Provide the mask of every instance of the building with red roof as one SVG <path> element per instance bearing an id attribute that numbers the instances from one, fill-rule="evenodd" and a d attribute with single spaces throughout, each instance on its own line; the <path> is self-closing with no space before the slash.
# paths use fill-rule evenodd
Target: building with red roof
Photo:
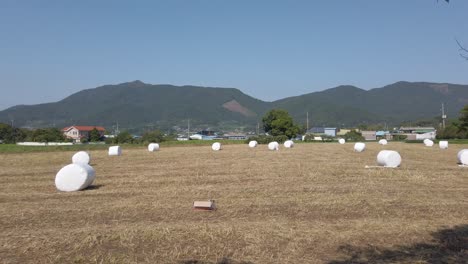
<path id="1" fill-rule="evenodd" d="M 65 137 L 71 139 L 72 139 L 76 142 L 81 142 L 82 138 L 87 139 L 89 138 L 89 134 L 94 128 L 99 132 L 101 137 L 103 137 L 105 132 L 105 128 L 100 126 L 70 126 L 62 129 L 62 133 L 63 132 Z"/>

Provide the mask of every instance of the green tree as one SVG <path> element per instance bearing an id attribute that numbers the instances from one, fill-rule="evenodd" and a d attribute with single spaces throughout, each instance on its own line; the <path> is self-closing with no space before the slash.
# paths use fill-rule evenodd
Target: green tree
<path id="1" fill-rule="evenodd" d="M 0 141 L 2 141 L 4 143 L 14 143 L 13 130 L 13 129 L 10 125 L 2 123 L 0 123 Z"/>
<path id="2" fill-rule="evenodd" d="M 94 128 L 90 131 L 89 136 L 89 141 L 92 142 L 97 142 L 101 140 L 101 135 L 99 131 L 95 128 Z"/>
<path id="3" fill-rule="evenodd" d="M 364 138 L 361 133 L 360 133 L 355 130 L 352 130 L 348 132 L 344 135 L 345 140 L 348 141 L 363 141 L 364 139 Z"/>
<path id="4" fill-rule="evenodd" d="M 13 127 L 7 124 L 0 123 L 0 140 L 1 142 L 10 144 L 18 142 L 23 141 L 27 138 L 29 131 L 26 129 L 17 128 Z"/>
<path id="5" fill-rule="evenodd" d="M 175 141 L 177 139 L 178 135 L 175 133 L 171 133 L 169 134 L 165 134 L 163 138 L 163 141 Z"/>
<path id="6" fill-rule="evenodd" d="M 460 112 L 459 123 L 460 121 L 459 126 L 460 130 L 467 132 L 468 130 L 468 105 L 465 105 L 463 109 Z"/>
<path id="7" fill-rule="evenodd" d="M 460 111 L 460 115 L 458 120 L 453 120 L 449 123 L 445 129 L 438 131 L 437 136 L 437 138 L 442 139 L 461 139 L 468 138 L 468 105 L 465 105 L 463 109 Z"/>
<path id="8" fill-rule="evenodd" d="M 147 132 L 142 136 L 141 141 L 143 143 L 151 143 L 151 142 L 155 143 L 159 143 L 163 141 L 164 141 L 164 136 L 162 132 L 158 130 L 153 130 L 155 131 L 151 131 Z"/>
<path id="9" fill-rule="evenodd" d="M 299 126 L 294 123 L 292 118 L 287 111 L 280 109 L 273 109 L 268 112 L 262 119 L 264 131 L 269 134 L 273 136 L 279 136 L 283 135 L 289 138 L 296 136 L 299 131 Z"/>
<path id="10" fill-rule="evenodd" d="M 120 133 L 113 139 L 113 143 L 131 143 L 133 142 L 133 138 L 131 134 L 127 131 L 124 131 Z"/>
<path id="11" fill-rule="evenodd" d="M 31 136 L 31 140 L 37 142 L 63 142 L 65 139 L 63 132 L 56 128 L 40 128 L 42 129 L 37 129 L 32 132 Z"/>
<path id="12" fill-rule="evenodd" d="M 465 132 L 460 129 L 460 125 L 456 122 L 451 122 L 453 123 L 448 124 L 445 129 L 438 131 L 437 135 L 437 139 L 461 139 L 465 137 Z"/>
<path id="13" fill-rule="evenodd" d="M 24 141 L 26 140 L 28 136 L 30 131 L 26 129 L 18 128 L 14 128 L 14 143 Z"/>

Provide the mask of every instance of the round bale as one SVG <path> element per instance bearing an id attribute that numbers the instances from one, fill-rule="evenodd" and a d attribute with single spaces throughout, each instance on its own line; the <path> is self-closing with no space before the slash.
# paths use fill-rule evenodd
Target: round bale
<path id="1" fill-rule="evenodd" d="M 439 148 L 442 149 L 448 149 L 448 141 L 439 141 Z"/>
<path id="2" fill-rule="evenodd" d="M 360 152 L 364 151 L 366 146 L 365 143 L 360 142 L 356 142 L 358 143 L 355 143 L 354 147 L 354 151 L 356 152 Z"/>
<path id="3" fill-rule="evenodd" d="M 274 141 L 275 142 L 270 142 L 268 145 L 268 149 L 271 150 L 279 150 L 279 146 L 278 142 Z"/>
<path id="4" fill-rule="evenodd" d="M 287 148 L 293 148 L 294 146 L 294 142 L 292 140 L 288 140 L 284 142 L 284 147 Z"/>
<path id="5" fill-rule="evenodd" d="M 160 147 L 158 143 L 150 143 L 148 146 L 148 151 L 151 152 L 158 151 Z"/>
<path id="6" fill-rule="evenodd" d="M 95 170 L 90 166 L 86 164 L 69 164 L 61 169 L 56 175 L 55 179 L 55 183 L 56 187 L 59 191 L 63 191 L 67 192 L 78 191 L 86 188 L 92 184 L 95 179 Z"/>
<path id="7" fill-rule="evenodd" d="M 435 144 L 434 143 L 432 140 L 428 139 L 425 139 L 427 140 L 424 140 L 424 143 L 426 147 L 431 147 Z"/>
<path id="8" fill-rule="evenodd" d="M 463 165 L 468 165 L 468 149 L 463 149 L 459 151 L 457 155 L 459 163 L 461 163 Z"/>
<path id="9" fill-rule="evenodd" d="M 90 160 L 90 156 L 87 152 L 83 151 L 80 151 L 76 153 L 72 156 L 72 163 L 77 164 L 89 164 Z"/>
<path id="10" fill-rule="evenodd" d="M 248 145 L 249 145 L 250 148 L 255 148 L 257 146 L 258 142 L 254 140 L 252 141 L 250 141 Z"/>
<path id="11" fill-rule="evenodd" d="M 216 142 L 212 144 L 212 150 L 217 151 L 221 150 L 221 144 L 222 143 Z"/>
<path id="12" fill-rule="evenodd" d="M 377 158 L 377 164 L 381 166 L 394 168 L 400 166 L 401 162 L 401 157 L 399 153 L 395 151 L 389 150 L 383 150 L 378 153 Z"/>
<path id="13" fill-rule="evenodd" d="M 341 138 L 338 140 L 339 144 L 345 144 L 346 140 L 345 142 L 345 139 Z"/>
<path id="14" fill-rule="evenodd" d="M 111 156 L 120 156 L 122 154 L 121 147 L 119 146 L 113 146 L 109 147 L 108 155 Z"/>
<path id="15" fill-rule="evenodd" d="M 389 142 L 385 139 L 380 139 L 378 143 L 381 145 L 387 145 L 388 143 Z"/>

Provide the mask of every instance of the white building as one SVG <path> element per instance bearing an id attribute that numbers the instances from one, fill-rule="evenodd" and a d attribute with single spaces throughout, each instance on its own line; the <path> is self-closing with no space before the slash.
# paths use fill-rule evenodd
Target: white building
<path id="1" fill-rule="evenodd" d="M 97 126 L 69 126 L 71 127 L 66 127 L 62 129 L 62 133 L 63 132 L 65 137 L 71 139 L 72 139 L 76 142 L 80 142 L 83 138 L 88 138 L 90 133 L 94 128 L 99 132 L 101 137 L 105 136 L 104 135 L 105 130 L 103 127 Z"/>

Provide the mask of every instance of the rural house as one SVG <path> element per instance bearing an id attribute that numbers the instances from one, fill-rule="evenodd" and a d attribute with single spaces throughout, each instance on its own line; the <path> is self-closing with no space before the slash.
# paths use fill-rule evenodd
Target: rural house
<path id="1" fill-rule="evenodd" d="M 434 127 L 400 127 L 399 132 L 400 133 L 404 135 L 406 135 L 408 140 L 418 140 L 431 139 L 435 139 L 437 131 Z"/>
<path id="2" fill-rule="evenodd" d="M 247 139 L 247 135 L 243 134 L 235 133 L 227 133 L 225 134 L 224 134 L 223 138 L 230 140 L 243 140 Z"/>
<path id="3" fill-rule="evenodd" d="M 81 139 L 86 138 L 86 140 L 89 136 L 89 133 L 95 128 L 97 129 L 100 134 L 101 137 L 105 136 L 104 135 L 105 130 L 103 127 L 97 126 L 70 126 L 62 129 L 62 133 L 63 132 L 65 137 L 71 139 L 72 139 L 76 142 L 81 142 Z"/>
<path id="4" fill-rule="evenodd" d="M 338 128 L 322 127 L 313 127 L 306 132 L 309 134 L 320 135 L 324 135 L 332 137 L 336 137 Z"/>
<path id="5" fill-rule="evenodd" d="M 382 131 L 376 131 L 376 136 L 377 138 L 391 140 L 393 138 L 390 132 L 391 131 L 386 131 L 380 130 Z"/>
<path id="6" fill-rule="evenodd" d="M 376 135 L 376 131 L 361 131 L 361 133 L 365 140 L 375 140 L 377 139 Z"/>

